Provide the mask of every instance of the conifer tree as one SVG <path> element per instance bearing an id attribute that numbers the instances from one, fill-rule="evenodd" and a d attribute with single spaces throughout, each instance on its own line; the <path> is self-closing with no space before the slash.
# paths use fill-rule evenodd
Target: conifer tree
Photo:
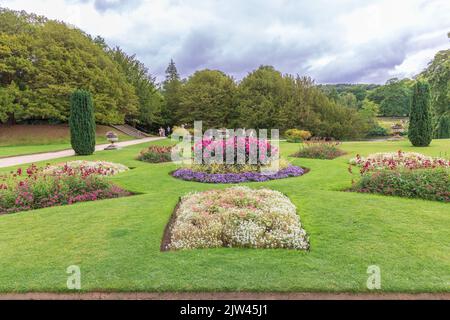
<path id="1" fill-rule="evenodd" d="M 420 80 L 415 84 L 414 88 L 412 101 L 410 115 L 410 121 L 408 133 L 409 139 L 414 146 L 427 146 L 431 143 L 433 131 L 432 128 L 432 119 L 430 111 L 430 89 L 427 82 Z"/>
<path id="2" fill-rule="evenodd" d="M 94 114 L 92 99 L 91 95 L 88 91 L 82 90 L 75 90 L 71 97 L 71 107 L 69 121 L 72 147 L 77 155 L 91 155 L 95 150 L 95 138 L 96 132 Z"/>
<path id="3" fill-rule="evenodd" d="M 163 84 L 162 90 L 165 102 L 163 108 L 162 117 L 169 126 L 177 125 L 179 120 L 177 115 L 179 111 L 180 99 L 180 91 L 182 83 L 181 82 L 179 73 L 172 58 L 166 70 L 166 78 Z"/>

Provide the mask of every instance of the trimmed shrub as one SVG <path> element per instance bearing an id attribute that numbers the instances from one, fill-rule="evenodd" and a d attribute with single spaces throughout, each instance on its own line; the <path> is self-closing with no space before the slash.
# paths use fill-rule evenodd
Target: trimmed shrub
<path id="1" fill-rule="evenodd" d="M 389 133 L 387 129 L 381 126 L 376 126 L 369 131 L 367 135 L 371 137 L 389 136 Z"/>
<path id="2" fill-rule="evenodd" d="M 374 193 L 386 195 L 413 198 L 418 198 L 437 201 L 450 202 L 450 177 L 448 173 L 445 169 L 422 169 L 418 170 L 383 170 L 372 172 L 368 172 L 362 175 L 360 180 L 353 185 L 352 190 L 365 193 Z"/>
<path id="3" fill-rule="evenodd" d="M 410 115 L 410 121 L 408 133 L 408 138 L 414 146 L 427 146 L 431 143 L 433 134 L 432 123 L 432 118 L 430 112 L 430 89 L 428 83 L 420 80 L 415 83 Z"/>
<path id="4" fill-rule="evenodd" d="M 167 162 L 171 161 L 171 153 L 172 147 L 168 146 L 159 146 L 153 145 L 143 150 L 142 150 L 138 156 L 138 160 L 151 163 L 156 163 Z"/>
<path id="5" fill-rule="evenodd" d="M 95 150 L 95 144 L 96 132 L 93 106 L 91 94 L 87 91 L 83 90 L 75 90 L 71 97 L 71 107 L 69 121 L 72 147 L 77 155 L 91 155 Z"/>
<path id="6" fill-rule="evenodd" d="M 290 129 L 285 132 L 285 136 L 288 142 L 292 142 L 297 143 L 308 139 L 312 136 L 310 132 L 308 131 L 296 129 Z"/>
<path id="7" fill-rule="evenodd" d="M 347 153 L 339 148 L 340 142 L 332 141 L 309 141 L 304 143 L 299 152 L 298 152 L 292 156 L 296 157 L 318 159 L 325 159 L 332 160 Z"/>

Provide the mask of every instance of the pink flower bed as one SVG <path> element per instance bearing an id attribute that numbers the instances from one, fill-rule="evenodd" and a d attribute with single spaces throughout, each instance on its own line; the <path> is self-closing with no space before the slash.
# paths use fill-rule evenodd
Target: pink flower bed
<path id="1" fill-rule="evenodd" d="M 228 150 L 233 150 L 233 160 L 235 164 L 238 163 L 239 155 L 248 163 L 253 151 L 256 158 L 257 164 L 265 164 L 269 161 L 268 157 L 275 154 L 278 150 L 270 144 L 269 140 L 250 137 L 233 137 L 228 139 L 216 140 L 205 138 L 195 143 L 192 149 L 194 153 L 199 152 L 203 153 L 203 160 L 207 163 L 212 158 L 216 159 L 216 156 L 221 159 L 225 163 L 227 159 L 226 155 Z M 243 153 L 239 154 L 242 149 Z"/>
<path id="2" fill-rule="evenodd" d="M 0 176 L 0 214 L 4 214 L 41 208 L 63 205 L 69 205 L 77 202 L 92 201 L 103 199 L 114 198 L 131 195 L 132 194 L 113 184 L 103 177 L 110 173 L 109 169 L 96 169 L 80 167 L 74 168 L 68 166 L 64 166 L 59 170 L 50 173 L 33 165 L 25 170 L 20 168 L 16 171 L 9 174 Z"/>

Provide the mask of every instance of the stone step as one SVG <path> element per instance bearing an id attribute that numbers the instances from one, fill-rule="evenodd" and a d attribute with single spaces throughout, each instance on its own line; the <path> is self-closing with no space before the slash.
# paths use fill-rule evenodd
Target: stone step
<path id="1" fill-rule="evenodd" d="M 142 138 L 149 137 L 150 135 L 139 130 L 129 125 L 125 124 L 123 125 L 112 125 L 112 127 L 130 136 L 132 136 L 138 138 Z"/>

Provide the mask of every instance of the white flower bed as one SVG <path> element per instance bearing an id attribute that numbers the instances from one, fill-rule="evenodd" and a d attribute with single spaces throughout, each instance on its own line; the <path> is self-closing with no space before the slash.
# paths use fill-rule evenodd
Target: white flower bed
<path id="1" fill-rule="evenodd" d="M 63 163 L 47 167 L 44 171 L 46 173 L 56 173 L 66 167 L 73 169 L 83 168 L 84 171 L 89 171 L 96 172 L 101 175 L 113 175 L 130 170 L 127 166 L 121 164 L 103 161 L 92 161 L 76 160 L 74 161 L 70 161 L 66 163 Z"/>
<path id="2" fill-rule="evenodd" d="M 247 187 L 239 186 L 220 190 L 213 190 L 197 193 L 188 194 L 182 198 L 176 214 L 176 219 L 171 230 L 170 244 L 167 249 L 184 249 L 222 247 L 276 248 L 305 249 L 309 248 L 308 238 L 304 229 L 302 229 L 299 217 L 296 212 L 296 208 L 288 198 L 280 192 L 267 189 L 251 189 Z"/>

